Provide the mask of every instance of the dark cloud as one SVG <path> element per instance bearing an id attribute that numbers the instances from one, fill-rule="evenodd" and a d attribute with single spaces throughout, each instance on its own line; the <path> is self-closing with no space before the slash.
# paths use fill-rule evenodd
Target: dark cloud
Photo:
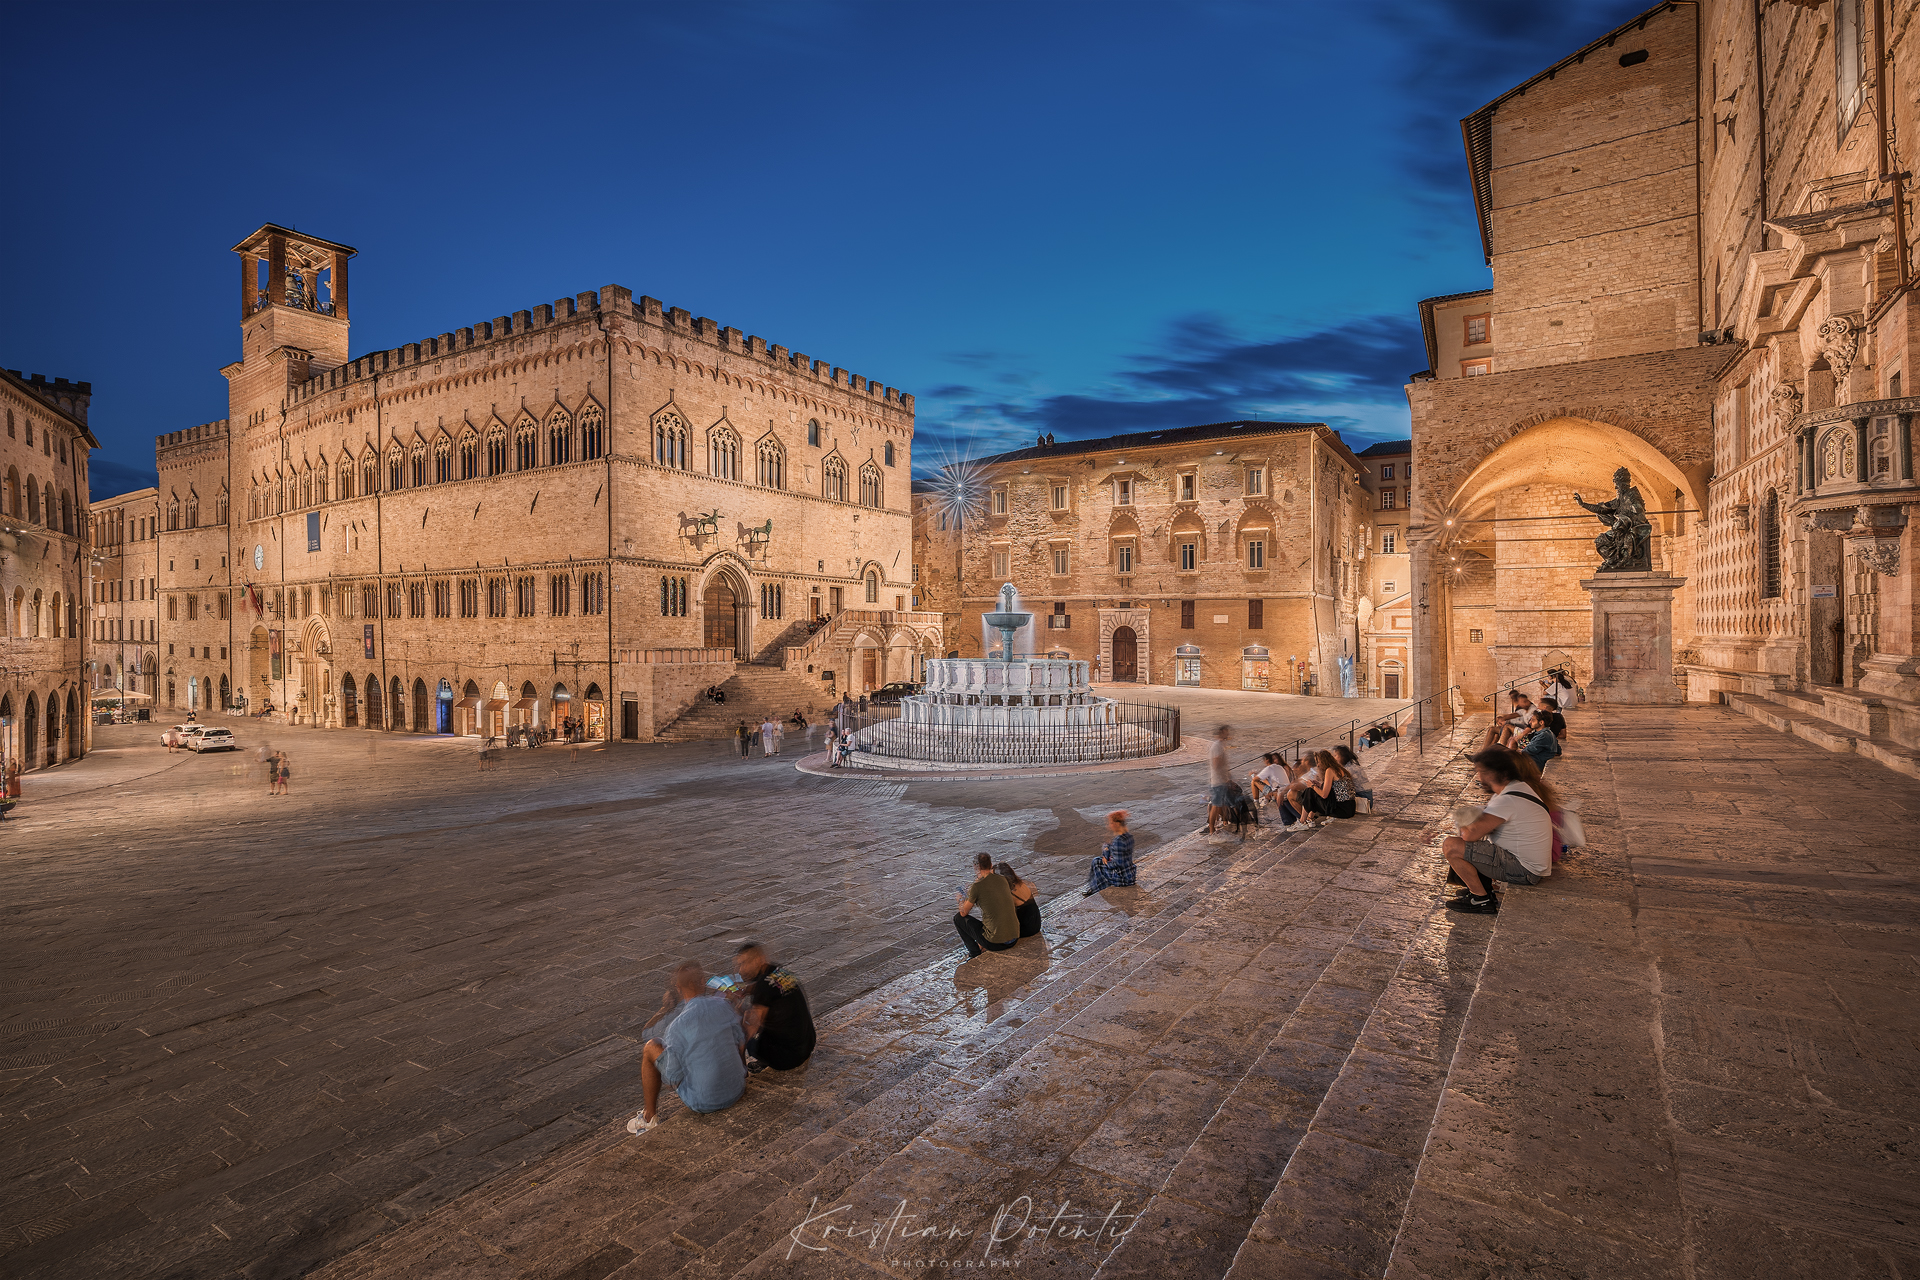
<path id="1" fill-rule="evenodd" d="M 1475 212 L 1458 122 L 1487 103 L 1640 14 L 1650 6 L 1638 0 L 1568 0 L 1546 5 L 1534 0 L 1393 0 L 1370 11 L 1383 33 L 1380 48 L 1389 52 L 1389 72 L 1405 104 L 1399 136 L 1400 194 L 1425 206 L 1433 216 L 1423 234 L 1450 240 L 1472 225 Z"/>
<path id="2" fill-rule="evenodd" d="M 1140 430 L 1250 418 L 1323 421 L 1334 427 L 1377 436 L 1397 435 L 1400 428 L 1381 425 L 1403 413 L 1405 379 L 1426 364 L 1417 321 L 1403 316 L 1362 317 L 1313 333 L 1279 338 L 1248 338 L 1215 316 L 1190 316 L 1173 323 L 1160 350 L 1132 357 L 1101 391 L 1011 398 L 976 386 L 949 385 L 923 398 L 917 434 L 923 442 L 922 459 L 932 464 L 1023 446 L 1043 432 L 1065 439 L 1085 439 Z M 1382 413 L 1370 422 L 1352 413 L 1362 406 L 1380 406 Z"/>

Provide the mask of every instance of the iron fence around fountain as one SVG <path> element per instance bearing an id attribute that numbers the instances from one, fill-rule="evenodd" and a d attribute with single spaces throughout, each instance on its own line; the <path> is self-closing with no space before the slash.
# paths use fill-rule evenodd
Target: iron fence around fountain
<path id="1" fill-rule="evenodd" d="M 1180 745 L 1180 709 L 1155 704 L 1113 703 L 1098 724 L 987 725 L 967 727 L 912 722 L 885 715 L 853 717 L 855 751 L 849 763 L 855 768 L 890 769 L 921 763 L 952 766 L 1089 764 L 1141 758 L 1173 751 Z"/>

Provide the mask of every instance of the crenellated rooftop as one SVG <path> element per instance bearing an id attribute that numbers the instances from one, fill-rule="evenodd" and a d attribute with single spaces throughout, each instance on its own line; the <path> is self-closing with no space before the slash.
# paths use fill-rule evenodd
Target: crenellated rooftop
<path id="1" fill-rule="evenodd" d="M 914 396 L 778 345 L 769 346 L 764 340 L 646 296 L 635 297 L 618 285 L 598 291 L 590 291 L 388 350 L 369 353 L 309 379 L 289 392 L 292 403 L 387 373 L 473 350 L 601 311 L 603 293 L 612 307 L 631 306 L 633 316 L 643 324 L 655 325 L 738 356 L 767 363 L 855 394 L 860 394 L 912 412 Z"/>
<path id="2" fill-rule="evenodd" d="M 156 436 L 157 447 L 163 449 L 221 437 L 229 434 L 229 421 L 224 419 Z"/>

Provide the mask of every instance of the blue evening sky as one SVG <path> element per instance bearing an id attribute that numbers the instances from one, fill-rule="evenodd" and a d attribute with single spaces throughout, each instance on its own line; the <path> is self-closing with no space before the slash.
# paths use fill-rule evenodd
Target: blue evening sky
<path id="1" fill-rule="evenodd" d="M 353 353 L 395 346 L 612 282 L 918 395 L 918 467 L 1031 442 L 1250 417 L 1328 421 L 1356 445 L 1406 435 L 1405 376 L 1422 367 L 1416 300 L 1487 285 L 1456 122 L 1481 104 L 1641 11 L 1641 0 L 1378 0 L 1372 3 L 674 3 L 21 6 L 9 15 L 14 57 L 1 84 L 13 176 L 0 216 L 0 365 L 94 383 L 95 497 L 152 482 L 152 435 L 225 416 L 223 365 L 238 357 L 234 243 L 267 220 L 354 245 Z"/>

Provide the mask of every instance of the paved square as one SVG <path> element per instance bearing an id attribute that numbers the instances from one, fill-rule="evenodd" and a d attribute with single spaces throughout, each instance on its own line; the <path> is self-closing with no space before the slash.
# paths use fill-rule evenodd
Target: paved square
<path id="1" fill-rule="evenodd" d="M 655 1009 L 668 965 L 685 954 L 719 965 L 743 937 L 762 939 L 801 973 L 820 1013 L 954 951 L 949 894 L 981 848 L 1014 861 L 1050 897 L 1077 887 L 1112 806 L 1133 809 L 1142 853 L 1195 825 L 1202 766 L 1022 782 L 889 782 L 805 777 L 785 758 L 740 760 L 728 744 L 510 751 L 500 768 L 480 771 L 470 741 L 240 725 L 241 755 L 168 755 L 154 726 L 101 727 L 90 759 L 27 784 L 27 801 L 2 828 L 10 870 L 0 1036 L 8 1198 L 0 1217 L 0 1246 L 10 1275 L 300 1274 L 513 1167 L 535 1161 L 630 1106 L 638 1094 L 632 1033 Z M 1241 727 L 1236 760 L 1279 740 L 1328 732 L 1383 708 L 1371 702 L 1156 690 L 1184 706 L 1189 735 L 1224 720 Z M 293 757 L 291 795 L 268 797 L 254 751 L 268 739 Z"/>

